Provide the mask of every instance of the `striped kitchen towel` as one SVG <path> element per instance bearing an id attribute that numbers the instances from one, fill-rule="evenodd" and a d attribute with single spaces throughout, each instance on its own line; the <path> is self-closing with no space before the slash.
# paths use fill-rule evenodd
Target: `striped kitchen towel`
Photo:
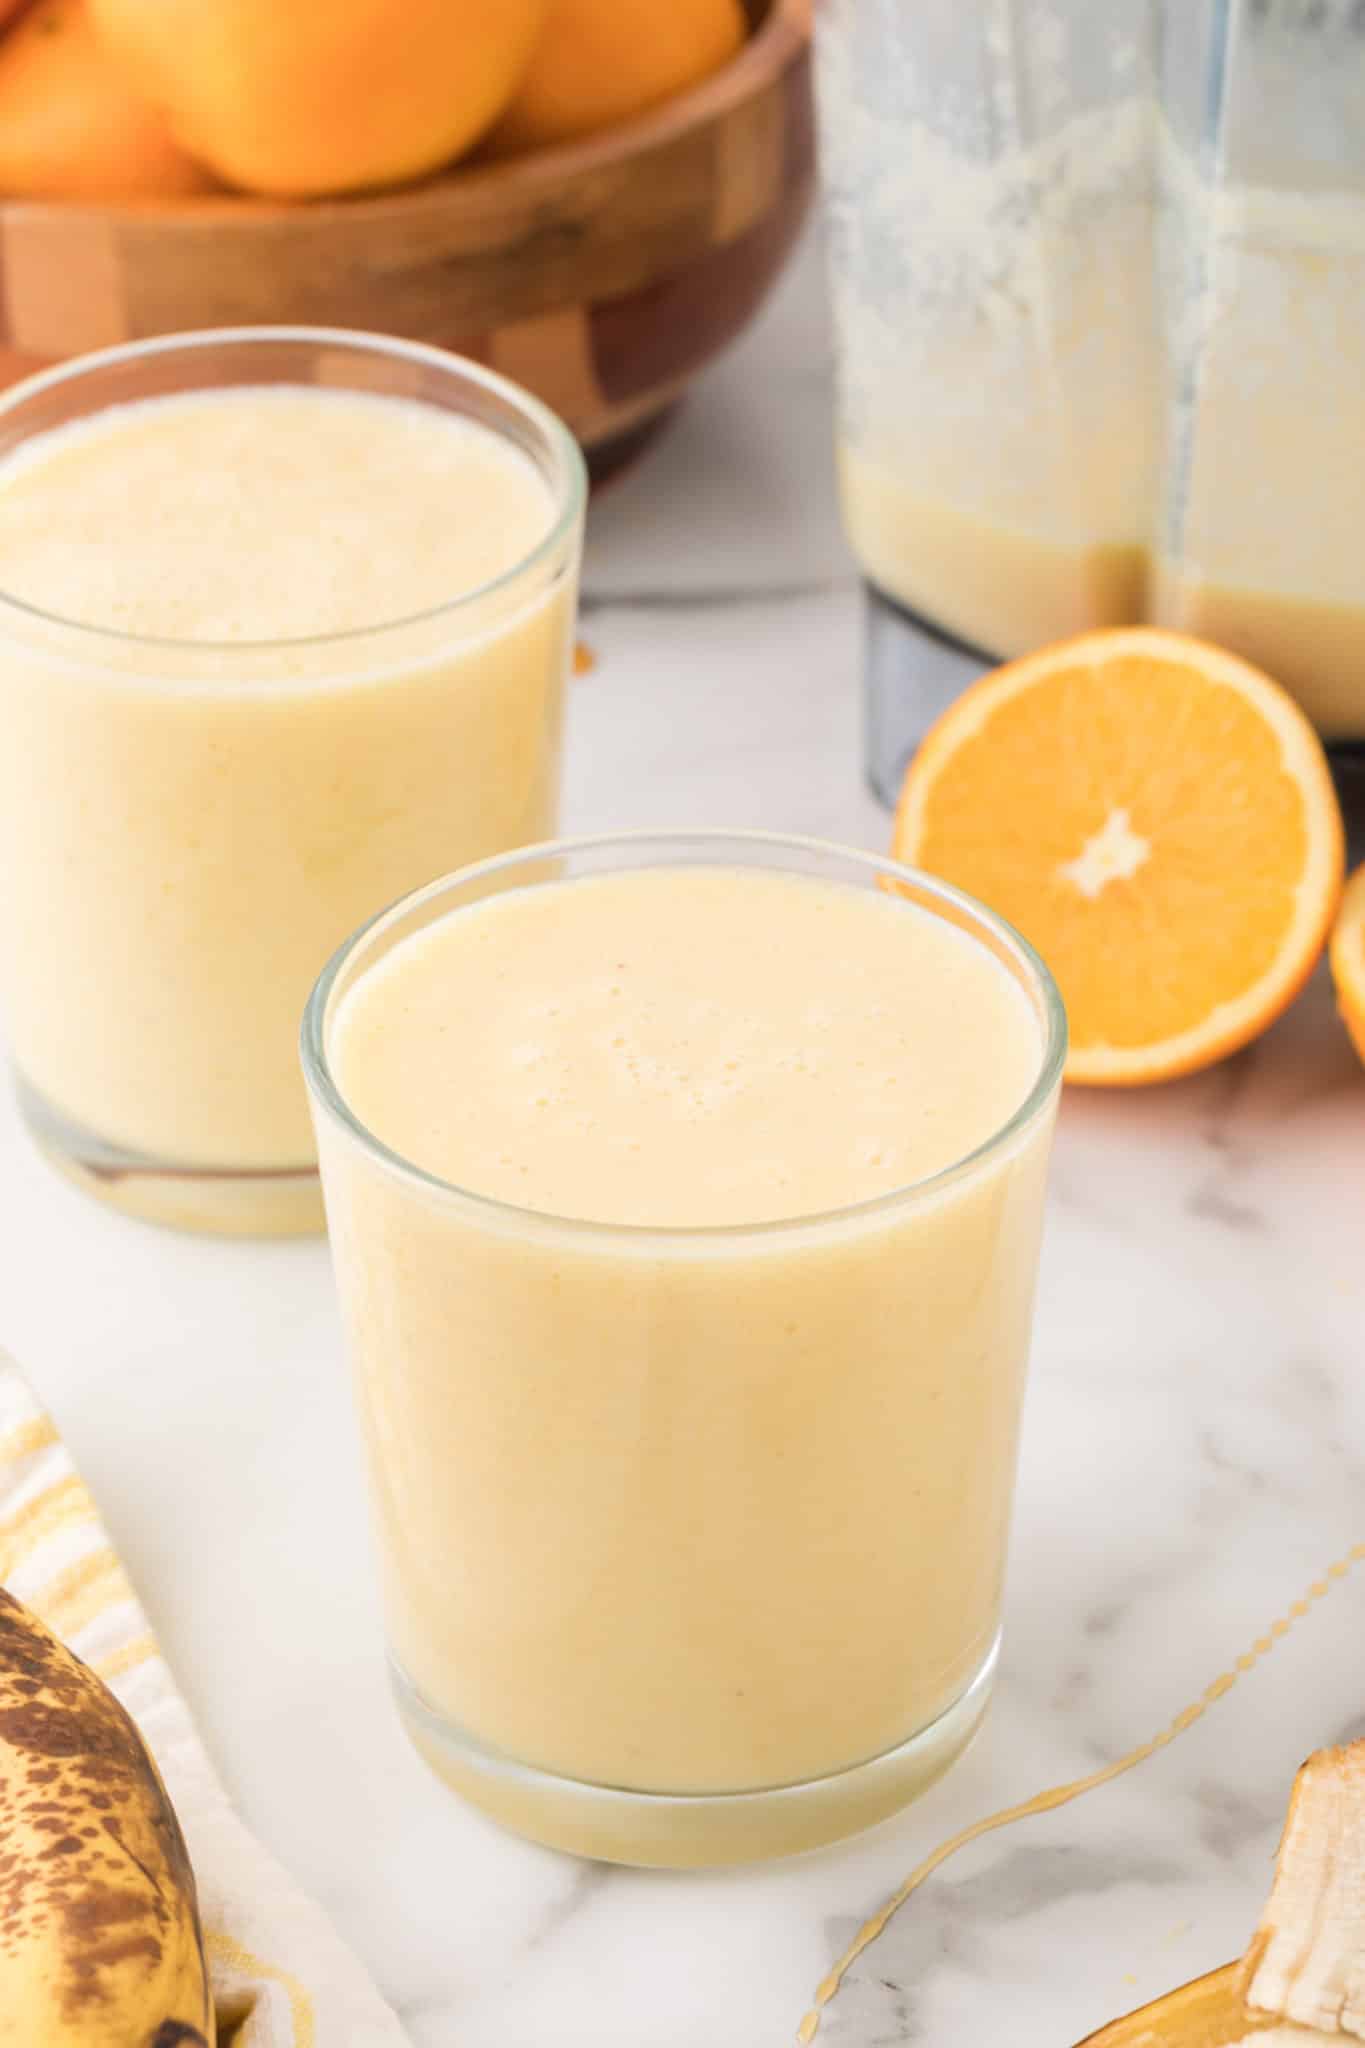
<path id="1" fill-rule="evenodd" d="M 226 1798 L 92 1502 L 53 1426 L 15 1365 L 0 1353 L 0 1582 L 37 1613 L 109 1684 L 137 1723 L 156 1758 L 186 1836 L 196 1877 L 221 2037 L 237 2048 L 405 2048 L 406 2035 L 367 1975 L 327 1920 L 251 1837 Z"/>

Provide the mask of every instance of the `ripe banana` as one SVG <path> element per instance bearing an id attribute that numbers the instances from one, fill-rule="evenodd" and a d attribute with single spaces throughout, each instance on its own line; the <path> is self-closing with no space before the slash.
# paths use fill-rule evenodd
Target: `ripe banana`
<path id="1" fill-rule="evenodd" d="M 106 1686 L 30 1611 L 0 1588 L 0 2048 L 213 2048 L 214 2030 L 193 1876 L 180 1829 L 159 1774 L 131 1719 Z"/>

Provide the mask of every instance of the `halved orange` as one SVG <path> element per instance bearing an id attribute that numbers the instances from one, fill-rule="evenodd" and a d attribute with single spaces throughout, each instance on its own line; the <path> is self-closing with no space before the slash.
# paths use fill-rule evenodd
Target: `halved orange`
<path id="1" fill-rule="evenodd" d="M 1356 869 L 1347 884 L 1330 940 L 1330 964 L 1340 1012 L 1358 1052 L 1365 1061 L 1365 866 Z"/>
<path id="2" fill-rule="evenodd" d="M 1258 1036 L 1291 1001 L 1320 955 L 1341 894 L 1345 844 L 1340 811 L 1322 745 L 1288 693 L 1251 665 L 1189 636 L 1153 629 L 1116 629 L 1083 635 L 1002 667 L 971 686 L 932 727 L 909 768 L 895 822 L 893 854 L 968 890 L 1009 919 L 1041 952 L 1059 983 L 1070 1018 L 1069 1081 L 1136 1086 L 1195 1071 Z"/>

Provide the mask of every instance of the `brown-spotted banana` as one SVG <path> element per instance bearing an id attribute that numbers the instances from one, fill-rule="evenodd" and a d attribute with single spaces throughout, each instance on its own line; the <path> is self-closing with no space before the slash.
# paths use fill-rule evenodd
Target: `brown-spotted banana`
<path id="1" fill-rule="evenodd" d="M 108 1688 L 29 1610 L 0 1588 L 0 2048 L 212 2048 L 215 2036 L 193 1875 L 182 1835 L 161 1778 L 133 1722 Z"/>

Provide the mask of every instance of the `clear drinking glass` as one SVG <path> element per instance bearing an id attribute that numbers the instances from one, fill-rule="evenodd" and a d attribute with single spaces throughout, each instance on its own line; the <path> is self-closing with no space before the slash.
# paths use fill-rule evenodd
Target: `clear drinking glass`
<path id="1" fill-rule="evenodd" d="M 1048 1150 L 1065 1044 L 1065 1015 L 1047 968 L 1000 918 L 948 886 L 876 857 L 800 840 L 706 832 L 564 842 L 478 865 L 406 898 L 351 939 L 331 961 L 312 995 L 302 1029 L 332 1244 L 364 1426 L 394 1689 L 409 1735 L 439 1775 L 503 1822 L 546 1843 L 607 1860 L 686 1867 L 789 1853 L 855 1831 L 902 1805 L 949 1764 L 980 1722 L 992 1684 Z M 631 870 L 688 865 L 767 870 L 895 894 L 973 934 L 1022 990 L 1039 1023 L 1037 1075 L 1014 1114 L 977 1150 L 926 1180 L 838 1212 L 760 1225 L 664 1229 L 583 1222 L 514 1207 L 439 1180 L 382 1144 L 349 1107 L 332 1060 L 338 1006 L 408 938 L 500 892 Z M 432 1041 L 433 1081 L 447 1055 Z"/>
<path id="2" fill-rule="evenodd" d="M 296 1054 L 298 1015 L 326 956 L 375 907 L 458 864 L 544 837 L 556 824 L 561 695 L 571 644 L 585 496 L 583 463 L 570 432 L 542 405 L 502 378 L 436 349 L 346 331 L 271 328 L 199 333 L 110 350 L 27 381 L 0 399 L 0 465 L 39 437 L 134 400 L 247 386 L 314 386 L 415 400 L 488 427 L 531 458 L 550 487 L 549 528 L 510 570 L 421 614 L 300 640 L 203 642 L 142 638 L 37 611 L 0 587 L 0 978 L 22 1109 L 36 1138 L 57 1164 L 106 1201 L 161 1220 L 224 1232 L 285 1232 L 321 1227 L 312 1132 Z M 455 492 L 451 520 L 480 518 Z M 382 510 L 376 509 L 374 550 L 386 546 Z"/>

